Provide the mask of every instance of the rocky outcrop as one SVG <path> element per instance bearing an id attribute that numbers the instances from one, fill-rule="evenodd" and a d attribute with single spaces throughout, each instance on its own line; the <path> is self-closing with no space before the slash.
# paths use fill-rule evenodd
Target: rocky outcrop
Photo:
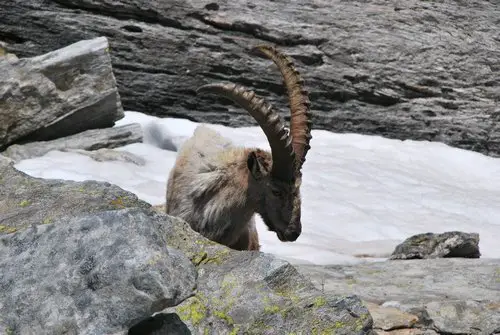
<path id="1" fill-rule="evenodd" d="M 178 304 L 192 295 L 196 281 L 196 270 L 187 257 L 176 249 L 167 248 L 164 220 L 153 220 L 138 209 L 108 211 L 56 219 L 50 224 L 34 226 L 17 233 L 0 238 L 0 271 L 2 275 L 0 279 L 0 329 L 4 329 L 3 334 L 111 334 L 131 327 L 158 311 Z"/>
<path id="2" fill-rule="evenodd" d="M 475 233 L 467 233 L 456 231 L 452 231 L 439 234 L 429 233 L 419 234 L 412 236 L 397 246 L 389 258 L 393 260 L 436 258 L 450 257 L 479 258 L 481 254 L 479 248 L 479 234 Z"/>
<path id="3" fill-rule="evenodd" d="M 54 150 L 66 151 L 79 150 L 87 154 L 91 154 L 100 149 L 110 149 L 120 147 L 128 144 L 142 142 L 143 134 L 140 124 L 131 124 L 123 126 L 100 129 L 92 129 L 80 132 L 80 133 L 48 141 L 40 141 L 28 143 L 21 145 L 15 144 L 10 146 L 4 151 L 1 154 L 12 159 L 17 162 L 21 160 L 42 156 L 48 152 Z"/>
<path id="4" fill-rule="evenodd" d="M 78 133 L 89 129 L 102 128 L 113 126 L 114 122 L 124 116 L 119 94 L 117 89 L 109 55 L 109 46 L 106 38 L 100 37 L 94 39 L 81 41 L 49 50 L 44 54 L 32 58 L 10 59 L 0 56 L 0 127 L 0 150 L 11 144 L 50 140 Z M 21 19 L 17 25 L 21 26 L 27 22 Z M 3 12 L 0 16 L 3 22 Z"/>
<path id="5" fill-rule="evenodd" d="M 498 38 L 500 9 L 495 1 L 487 0 L 464 1 L 428 1 L 406 0 L 397 2 L 365 1 L 304 1 L 292 4 L 288 1 L 225 1 L 211 2 L 195 0 L 188 2 L 176 0 L 93 1 L 89 0 L 11 0 L 0 6 L 0 40 L 4 40 L 6 50 L 24 57 L 40 54 L 80 40 L 103 35 L 110 38 L 112 60 L 122 100 L 126 109 L 164 116 L 179 116 L 201 121 L 237 126 L 255 124 L 249 115 L 227 100 L 196 96 L 194 90 L 201 84 L 217 81 L 232 81 L 252 88 L 285 111 L 286 101 L 278 72 L 269 60 L 260 59 L 248 53 L 248 47 L 260 43 L 275 44 L 294 58 L 309 87 L 316 129 L 383 135 L 390 138 L 440 141 L 458 147 L 473 150 L 500 157 L 499 65 L 500 44 Z"/>
<path id="6" fill-rule="evenodd" d="M 232 250 L 206 239 L 192 230 L 186 222 L 156 211 L 133 195 L 107 183 L 48 180 L 33 178 L 13 168 L 12 161 L 0 155 L 0 254 L 7 256 L 0 259 L 0 332 L 11 334 L 181 334 L 276 334 L 284 331 L 300 333 L 372 334 L 372 319 L 367 309 L 356 296 L 322 292 L 287 262 L 265 253 Z"/>
<path id="7" fill-rule="evenodd" d="M 59 217 L 70 217 L 85 213 L 95 213 L 103 211 L 133 207 L 137 207 L 145 209 L 151 207 L 148 203 L 138 200 L 137 196 L 123 190 L 117 186 L 107 183 L 92 181 L 77 182 L 56 180 L 48 180 L 33 178 L 13 168 L 12 161 L 0 155 L 0 233 L 7 233 L 12 232 L 35 225 L 52 223 Z"/>
<path id="8" fill-rule="evenodd" d="M 324 266 L 303 265 L 297 266 L 298 270 L 313 281 L 316 286 L 325 292 L 334 292 L 338 294 L 356 294 L 364 301 L 374 320 L 374 329 L 380 334 L 388 334 L 398 335 L 402 334 L 429 335 L 437 333 L 451 335 L 457 334 L 488 335 L 500 333 L 500 259 L 485 259 L 442 258 L 436 259 L 379 262 L 354 265 Z"/>

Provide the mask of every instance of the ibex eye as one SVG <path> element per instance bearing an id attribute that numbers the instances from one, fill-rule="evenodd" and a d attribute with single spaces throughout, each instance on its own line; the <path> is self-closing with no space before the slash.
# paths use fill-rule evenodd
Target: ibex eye
<path id="1" fill-rule="evenodd" d="M 273 195 L 277 196 L 281 196 L 281 191 L 279 190 L 272 190 Z"/>

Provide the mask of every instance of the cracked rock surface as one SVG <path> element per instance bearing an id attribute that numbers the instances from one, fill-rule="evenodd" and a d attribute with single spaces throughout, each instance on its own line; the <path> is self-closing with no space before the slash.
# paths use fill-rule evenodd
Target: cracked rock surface
<path id="1" fill-rule="evenodd" d="M 297 266 L 298 270 L 313 281 L 316 286 L 326 292 L 334 292 L 338 294 L 356 294 L 364 301 L 374 320 L 374 329 L 378 334 L 407 335 L 430 335 L 434 334 L 459 335 L 465 334 L 478 335 L 491 335 L 500 333 L 500 259 L 437 258 L 439 259 L 399 260 L 353 265 L 322 266 L 304 265 Z"/>
<path id="2" fill-rule="evenodd" d="M 196 283 L 196 273 L 194 267 L 187 257 L 177 250 L 167 248 L 163 220 L 152 220 L 138 209 L 125 210 L 107 211 L 97 213 L 57 219 L 51 224 L 30 227 L 15 234 L 0 236 L 0 271 L 2 275 L 0 279 L 0 329 L 4 328 L 6 334 L 109 334 L 131 327 L 138 322 L 167 307 L 174 306 L 191 296 Z"/>
<path id="3" fill-rule="evenodd" d="M 201 84 L 218 81 L 230 81 L 248 86 L 278 106 L 287 118 L 287 102 L 277 69 L 271 61 L 248 54 L 248 48 L 259 43 L 273 43 L 294 58 L 310 92 L 315 129 L 382 135 L 391 138 L 440 141 L 458 147 L 477 151 L 494 156 L 500 156 L 500 108 L 498 102 L 500 95 L 500 36 L 500 8 L 496 0 L 444 1 L 403 0 L 396 3 L 376 0 L 364 1 L 295 1 L 281 0 L 268 2 L 233 0 L 210 1 L 108 0 L 10 0 L 0 7 L 0 41 L 5 42 L 5 49 L 21 57 L 37 55 L 83 39 L 106 35 L 110 41 L 113 67 L 124 108 L 161 116 L 179 116 L 198 121 L 218 123 L 234 126 L 255 125 L 254 121 L 240 108 L 224 99 L 196 96 L 195 89 Z"/>

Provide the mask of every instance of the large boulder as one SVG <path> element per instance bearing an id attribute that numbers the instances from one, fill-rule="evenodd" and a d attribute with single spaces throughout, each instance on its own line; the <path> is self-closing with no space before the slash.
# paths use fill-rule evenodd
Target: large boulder
<path id="1" fill-rule="evenodd" d="M 115 121 L 122 118 L 124 114 L 111 65 L 108 40 L 104 37 L 99 37 L 94 39 L 78 41 L 69 45 L 62 45 L 32 58 L 24 58 L 13 60 L 0 56 L 0 127 L 0 151 L 11 144 L 50 140 L 78 133 L 89 129 L 102 128 L 113 126 Z M 0 16 L 3 22 L 3 12 Z"/>
<path id="2" fill-rule="evenodd" d="M 287 1 L 242 1 L 120 0 L 110 1 L 75 0 L 10 0 L 0 5 L 0 39 L 4 39 L 6 50 L 23 57 L 41 54 L 81 40 L 107 35 L 110 39 L 112 61 L 124 107 L 154 115 L 187 117 L 194 120 L 236 126 L 256 124 L 244 110 L 221 98 L 195 96 L 194 90 L 201 84 L 217 81 L 232 81 L 252 88 L 278 106 L 287 117 L 287 102 L 277 69 L 271 62 L 248 54 L 249 47 L 261 43 L 274 44 L 293 57 L 310 90 L 315 128 L 346 132 L 383 135 L 391 138 L 440 141 L 455 146 L 496 156 L 500 156 L 499 61 L 500 44 L 498 40 L 500 7 L 492 0 L 460 1 L 451 0 L 437 1 L 402 0 L 396 3 L 380 1 L 319 1 L 307 0 L 295 3 Z"/>
<path id="3" fill-rule="evenodd" d="M 184 254 L 167 246 L 164 220 L 153 220 L 139 209 L 125 209 L 91 214 L 62 217 L 49 224 L 30 227 L 18 233 L 2 236 L 0 240 L 0 289 L 0 328 L 3 334 L 89 334 L 110 334 L 127 330 L 150 315 L 167 307 L 174 306 L 191 296 L 196 284 L 196 269 Z"/>
<path id="4" fill-rule="evenodd" d="M 24 144 L 14 144 L 5 149 L 1 154 L 17 162 L 26 159 L 42 156 L 52 150 L 69 151 L 77 151 L 84 152 L 91 155 L 101 149 L 112 153 L 111 149 L 134 143 L 142 142 L 143 134 L 141 125 L 136 123 L 126 125 L 101 129 L 91 129 L 72 135 L 48 141 L 37 141 Z"/>

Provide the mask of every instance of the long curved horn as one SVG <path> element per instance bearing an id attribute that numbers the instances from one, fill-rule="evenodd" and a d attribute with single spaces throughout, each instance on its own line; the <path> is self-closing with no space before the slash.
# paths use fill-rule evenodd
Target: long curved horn
<path id="1" fill-rule="evenodd" d="M 241 85 L 233 84 L 214 83 L 201 86 L 197 89 L 196 93 L 209 93 L 219 95 L 229 99 L 243 107 L 257 122 L 264 132 L 270 145 L 272 153 L 273 163 L 271 172 L 274 177 L 286 181 L 294 180 L 295 174 L 294 168 L 295 162 L 295 155 L 290 137 L 287 132 L 285 126 L 278 113 L 274 110 L 273 106 L 258 96 L 252 91 L 247 89 Z"/>
<path id="2" fill-rule="evenodd" d="M 311 132 L 312 125 L 310 109 L 310 101 L 308 97 L 308 91 L 303 88 L 304 81 L 294 66 L 292 59 L 271 46 L 265 45 L 256 45 L 253 49 L 259 51 L 273 61 L 279 69 L 282 75 L 288 94 L 291 115 L 290 122 L 290 132 L 292 139 L 293 148 L 296 155 L 297 171 L 300 171 L 305 160 L 306 155 L 310 147 L 309 143 L 312 137 Z"/>

